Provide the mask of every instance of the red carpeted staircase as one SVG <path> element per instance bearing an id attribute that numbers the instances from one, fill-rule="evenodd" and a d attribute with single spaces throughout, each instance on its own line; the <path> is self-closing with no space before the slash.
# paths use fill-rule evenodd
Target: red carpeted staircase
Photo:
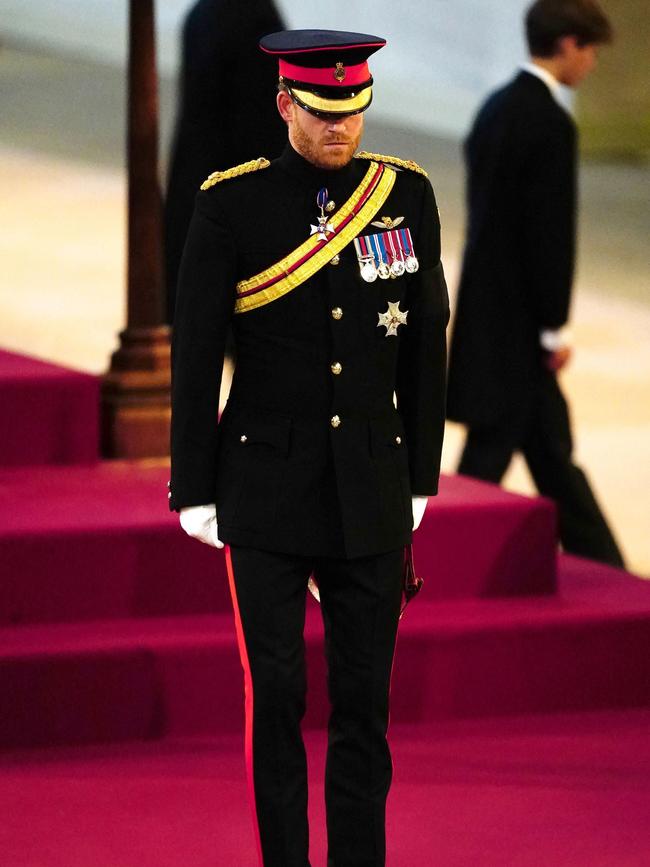
<path id="1" fill-rule="evenodd" d="M 103 744 L 108 751 L 127 741 L 161 745 L 189 737 L 208 737 L 239 745 L 243 709 L 242 684 L 222 553 L 185 537 L 167 506 L 165 464 L 97 461 L 98 384 L 94 378 L 0 352 L 0 390 L 3 446 L 0 451 L 0 746 L 11 763 L 29 765 L 39 753 L 6 752 L 40 746 Z M 625 573 L 571 557 L 555 557 L 555 511 L 548 501 L 514 496 L 496 487 L 456 477 L 445 477 L 416 537 L 416 564 L 426 583 L 401 623 L 392 693 L 392 727 L 426 750 L 433 732 L 463 718 L 487 725 L 498 739 L 499 716 L 574 711 L 607 711 L 650 706 L 650 585 Z M 310 682 L 306 728 L 317 741 L 327 715 L 319 607 L 310 599 L 306 632 Z M 477 860 L 466 851 L 467 860 L 420 860 L 421 864 L 504 863 L 602 863 L 598 861 Z M 64 860 L 66 867 L 147 864 L 146 858 L 123 861 L 108 855 L 102 859 Z M 215 865 L 255 864 L 246 840 L 243 859 L 215 860 Z M 42 850 L 35 860 L 8 862 L 51 867 Z M 178 856 L 158 864 L 209 864 L 209 860 L 186 861 Z M 417 759 L 405 764 L 417 776 Z"/>
<path id="2" fill-rule="evenodd" d="M 98 428 L 99 380 L 95 377 L 28 357 L 0 350 L 0 463 L 1 467 L 52 464 L 88 464 L 98 460 L 99 437 Z"/>

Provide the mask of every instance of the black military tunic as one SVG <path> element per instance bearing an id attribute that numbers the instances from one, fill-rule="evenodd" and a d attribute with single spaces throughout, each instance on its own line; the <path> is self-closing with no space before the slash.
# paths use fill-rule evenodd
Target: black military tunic
<path id="1" fill-rule="evenodd" d="M 233 314 L 237 283 L 269 268 L 304 242 L 318 217 L 317 193 L 326 187 L 335 213 L 357 188 L 368 168 L 368 160 L 355 158 L 345 168 L 330 171 L 317 168 L 287 145 L 283 155 L 267 168 L 225 180 L 198 194 L 182 264 L 174 329 L 171 509 L 216 502 L 220 539 L 229 544 L 290 554 L 355 558 L 395 550 L 411 541 L 411 496 L 436 494 L 443 432 L 448 298 L 441 264 L 439 221 L 431 185 L 423 173 L 389 166 L 397 175 L 390 195 L 374 219 L 402 217 L 401 227 L 409 227 L 420 270 L 394 279 L 362 280 L 353 242 L 342 250 L 337 264 L 327 264 L 311 278 L 278 299 L 244 313 Z M 217 425 L 217 409 L 226 334 L 231 320 L 237 345 L 237 363 L 228 403 Z M 392 337 L 378 320 L 394 302 L 408 317 Z M 382 229 L 368 225 L 361 234 L 377 233 Z"/>

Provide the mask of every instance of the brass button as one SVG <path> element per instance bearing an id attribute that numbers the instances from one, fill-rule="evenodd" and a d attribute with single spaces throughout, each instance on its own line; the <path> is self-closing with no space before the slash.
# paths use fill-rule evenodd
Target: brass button
<path id="1" fill-rule="evenodd" d="M 395 441 L 397 445 L 400 445 L 402 441 L 400 436 L 396 436 Z"/>
<path id="2" fill-rule="evenodd" d="M 242 443 L 246 443 L 247 441 L 247 437 L 244 433 L 240 438 L 240 442 Z"/>
<path id="3" fill-rule="evenodd" d="M 171 499 L 172 497 L 172 495 L 170 491 L 168 494 L 168 499 Z"/>
<path id="4" fill-rule="evenodd" d="M 334 415 L 331 419 L 331 424 L 332 428 L 337 428 L 339 427 L 341 423 L 341 419 L 338 415 Z"/>
<path id="5" fill-rule="evenodd" d="M 170 489 L 171 487 L 171 481 L 167 481 L 167 488 Z"/>
<path id="6" fill-rule="evenodd" d="M 331 370 L 332 374 L 337 375 L 339 375 L 342 371 L 342 365 L 338 362 L 336 362 L 331 365 Z"/>
<path id="7" fill-rule="evenodd" d="M 330 261 L 330 264 L 334 266 L 338 265 L 340 261 L 340 257 L 337 253 Z"/>
<path id="8" fill-rule="evenodd" d="M 341 308 L 339 307 L 334 307 L 331 312 L 332 318 L 336 320 L 340 320 L 343 316 L 343 312 Z"/>

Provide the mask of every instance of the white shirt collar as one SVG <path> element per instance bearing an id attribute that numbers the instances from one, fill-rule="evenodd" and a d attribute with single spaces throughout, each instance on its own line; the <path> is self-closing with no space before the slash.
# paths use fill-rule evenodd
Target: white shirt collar
<path id="1" fill-rule="evenodd" d="M 538 65 L 530 62 L 522 64 L 521 68 L 525 71 L 537 77 L 545 83 L 549 89 L 553 97 L 560 106 L 567 110 L 567 106 L 565 100 L 563 100 L 562 87 L 560 83 L 549 71 Z"/>

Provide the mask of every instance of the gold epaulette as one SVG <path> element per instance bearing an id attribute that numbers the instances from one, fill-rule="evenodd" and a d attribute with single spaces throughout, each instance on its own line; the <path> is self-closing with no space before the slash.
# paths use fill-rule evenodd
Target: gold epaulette
<path id="1" fill-rule="evenodd" d="M 201 185 L 200 190 L 206 190 L 218 183 L 238 176 L 266 168 L 270 165 L 270 161 L 263 157 L 249 161 L 223 171 L 217 171 L 212 173 Z"/>
<path id="2" fill-rule="evenodd" d="M 428 177 L 427 172 L 415 162 L 411 160 L 406 160 L 393 156 L 362 151 L 355 154 L 355 158 L 374 160 L 378 162 L 386 163 L 416 172 Z"/>

